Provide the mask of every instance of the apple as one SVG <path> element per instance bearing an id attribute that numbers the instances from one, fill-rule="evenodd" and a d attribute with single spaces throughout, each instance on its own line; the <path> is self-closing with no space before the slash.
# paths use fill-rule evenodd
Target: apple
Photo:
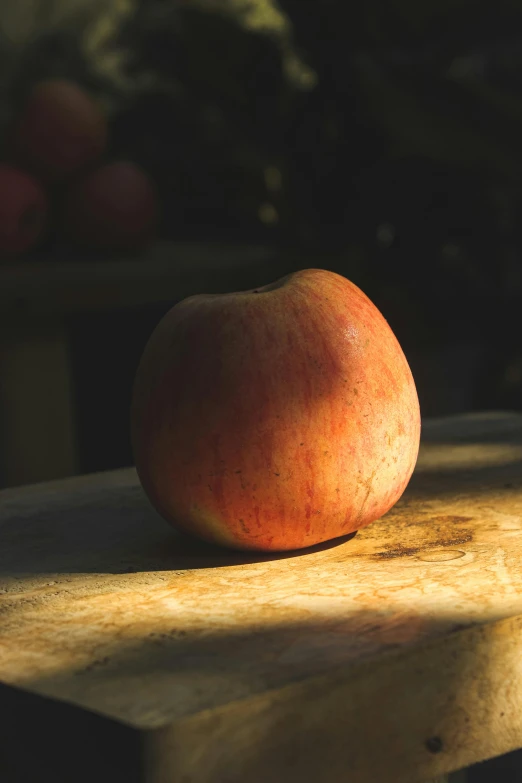
<path id="1" fill-rule="evenodd" d="M 138 474 L 144 490 L 159 513 L 175 527 L 213 543 L 242 550 L 277 551 L 299 549 L 354 532 L 382 516 L 400 498 L 409 481 L 417 459 L 420 435 L 420 409 L 414 381 L 401 347 L 382 314 L 357 286 L 338 274 L 318 269 L 298 271 L 262 288 L 229 294 L 191 296 L 173 307 L 159 323 L 146 346 L 136 374 L 131 411 L 133 450 Z"/>
<path id="2" fill-rule="evenodd" d="M 73 239 L 84 246 L 104 250 L 131 250 L 142 249 L 153 237 L 159 220 L 159 203 L 155 187 L 148 174 L 135 163 L 128 161 L 113 161 L 97 168 L 73 184 L 66 194 L 63 218 L 65 232 Z"/>
<path id="3" fill-rule="evenodd" d="M 92 164 L 103 154 L 107 141 L 107 122 L 102 110 L 94 100 L 75 82 L 63 79 L 50 79 L 35 84 L 15 121 L 11 134 L 11 151 L 15 160 L 37 174 L 46 181 L 54 182 L 63 181 Z"/>
<path id="4" fill-rule="evenodd" d="M 49 208 L 47 195 L 40 183 L 31 176 L 15 167 L 5 164 L 0 164 L 0 257 L 14 257 L 27 251 L 35 245 L 41 238 L 46 225 Z"/>

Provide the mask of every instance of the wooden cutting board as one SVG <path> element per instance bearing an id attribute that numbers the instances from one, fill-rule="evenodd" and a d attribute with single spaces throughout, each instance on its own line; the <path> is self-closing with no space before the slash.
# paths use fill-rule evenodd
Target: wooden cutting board
<path id="1" fill-rule="evenodd" d="M 522 746 L 522 415 L 493 413 L 425 421 L 419 464 L 405 496 L 390 513 L 353 537 L 297 553 L 272 556 L 221 552 L 177 535 L 149 508 L 133 468 L 0 492 L 0 663 L 2 731 L 0 737 L 0 779 L 8 783 L 48 781 L 146 781 L 150 783 L 345 783 L 416 783 Z"/>

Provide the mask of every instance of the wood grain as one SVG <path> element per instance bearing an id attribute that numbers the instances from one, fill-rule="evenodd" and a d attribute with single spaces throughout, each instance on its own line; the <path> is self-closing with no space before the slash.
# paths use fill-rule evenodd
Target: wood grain
<path id="1" fill-rule="evenodd" d="M 151 783 L 239 783 L 328 781 L 411 783 L 432 778 L 522 746 L 522 415 L 486 414 L 425 422 L 419 466 L 403 499 L 389 514 L 348 540 L 339 540 L 301 553 L 272 557 L 218 551 L 176 535 L 150 508 L 131 469 L 0 492 L 0 680 L 40 697 L 52 698 L 121 724 L 143 741 L 143 779 Z"/>

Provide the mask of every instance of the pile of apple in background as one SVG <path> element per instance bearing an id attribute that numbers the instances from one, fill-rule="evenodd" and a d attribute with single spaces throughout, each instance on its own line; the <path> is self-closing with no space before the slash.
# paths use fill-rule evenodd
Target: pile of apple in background
<path id="1" fill-rule="evenodd" d="M 0 259 L 9 260 L 39 248 L 51 234 L 66 244 L 93 251 L 124 252 L 139 252 L 153 239 L 158 224 L 159 206 L 155 187 L 146 172 L 133 162 L 107 159 L 108 121 L 100 106 L 80 87 L 72 81 L 53 79 L 34 84 L 8 131 L 3 160 L 0 164 Z"/>

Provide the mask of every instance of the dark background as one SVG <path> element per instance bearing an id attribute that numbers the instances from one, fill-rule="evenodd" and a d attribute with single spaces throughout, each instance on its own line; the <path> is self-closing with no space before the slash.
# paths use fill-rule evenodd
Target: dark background
<path id="1" fill-rule="evenodd" d="M 138 161 L 157 183 L 164 210 L 159 238 L 176 242 L 224 242 L 274 245 L 302 257 L 302 267 L 323 265 L 345 274 L 364 289 L 385 314 L 410 360 L 425 417 L 479 409 L 522 409 L 521 270 L 522 156 L 522 2 L 503 0 L 485 4 L 455 0 L 280 0 L 55 0 L 4 0 L 0 6 L 0 133 L 5 130 L 34 80 L 49 77 L 74 78 L 102 101 L 110 118 L 110 156 Z M 70 318 L 69 328 L 81 471 L 103 470 L 132 463 L 127 426 L 130 391 L 138 359 L 150 332 L 170 303 L 144 309 Z M 520 761 L 512 755 L 474 769 L 472 780 L 520 780 Z M 54 253 L 52 236 L 41 257 Z"/>
<path id="2" fill-rule="evenodd" d="M 302 255 L 302 267 L 321 265 L 338 270 L 360 285 L 382 310 L 402 344 L 414 372 L 425 417 L 477 409 L 522 408 L 521 290 L 522 66 L 522 2 L 481 3 L 459 0 L 369 0 L 361 4 L 337 0 L 162 0 L 40 0 L 1 4 L 0 83 L 4 129 L 34 80 L 49 76 L 74 78 L 103 102 L 110 118 L 110 156 L 140 162 L 157 183 L 164 209 L 160 237 L 171 241 L 226 242 L 274 245 Z M 82 472 L 131 464 L 128 436 L 128 404 L 135 366 L 149 333 L 170 303 L 137 311 L 77 317 L 69 322 Z"/>

